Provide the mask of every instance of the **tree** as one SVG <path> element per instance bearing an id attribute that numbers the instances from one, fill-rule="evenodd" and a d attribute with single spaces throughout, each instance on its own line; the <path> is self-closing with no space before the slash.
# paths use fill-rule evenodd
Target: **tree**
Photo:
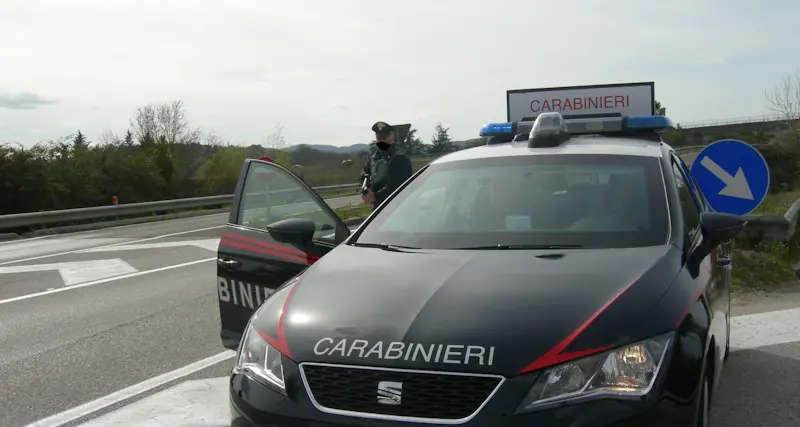
<path id="1" fill-rule="evenodd" d="M 157 116 L 156 120 L 158 133 L 159 137 L 163 137 L 165 142 L 171 145 L 180 142 L 190 142 L 181 140 L 187 133 L 188 125 L 184 106 L 181 100 L 177 100 L 167 103 L 158 104 L 156 108 Z"/>
<path id="2" fill-rule="evenodd" d="M 425 145 L 423 141 L 416 136 L 417 129 L 412 128 L 408 132 L 403 140 L 397 142 L 398 150 L 402 152 L 407 155 L 417 155 L 423 153 L 425 150 Z"/>
<path id="3" fill-rule="evenodd" d="M 117 145 L 120 141 L 116 134 L 113 133 L 113 131 L 106 129 L 108 130 L 103 131 L 98 138 L 98 140 L 102 146 L 113 145 Z"/>
<path id="4" fill-rule="evenodd" d="M 666 114 L 666 108 L 662 105 L 660 101 L 656 100 L 654 102 L 654 106 L 655 114 L 665 116 Z"/>
<path id="5" fill-rule="evenodd" d="M 765 96 L 770 110 L 781 118 L 781 120 L 788 124 L 796 120 L 800 119 L 800 69 L 792 75 L 785 76 L 781 82 L 770 91 L 765 91 Z"/>
<path id="6" fill-rule="evenodd" d="M 269 149 L 276 150 L 282 150 L 287 148 L 287 144 L 283 135 L 284 128 L 279 121 L 275 126 L 273 133 L 266 137 L 265 142 L 265 147 Z"/>
<path id="7" fill-rule="evenodd" d="M 158 126 L 156 109 L 154 105 L 148 105 L 138 108 L 134 115 L 130 120 L 130 125 L 134 135 L 138 141 L 143 146 L 155 141 L 158 135 Z"/>
<path id="8" fill-rule="evenodd" d="M 87 147 L 89 144 L 89 142 L 85 137 L 79 129 L 78 131 L 74 138 L 73 139 L 73 146 L 75 149 L 79 149 Z"/>
<path id="9" fill-rule="evenodd" d="M 189 130 L 189 124 L 186 115 L 184 104 L 180 100 L 159 104 L 150 104 L 139 108 L 130 120 L 130 126 L 134 135 L 139 142 L 146 141 L 144 145 L 152 139 L 153 142 L 161 141 L 169 145 L 180 143 L 197 143 L 201 137 L 200 129 Z"/>
<path id="10" fill-rule="evenodd" d="M 453 146 L 451 137 L 449 135 L 449 128 L 444 128 L 440 122 L 436 125 L 429 150 L 430 153 L 445 153 L 449 152 L 453 150 Z"/>
<path id="11" fill-rule="evenodd" d="M 156 141 L 154 134 L 150 130 L 146 130 L 138 139 L 139 144 L 143 147 L 149 147 L 155 145 Z"/>
<path id="12" fill-rule="evenodd" d="M 133 136 L 130 130 L 131 129 L 127 130 L 125 135 L 123 139 L 124 144 L 127 146 L 132 146 L 134 142 Z"/>

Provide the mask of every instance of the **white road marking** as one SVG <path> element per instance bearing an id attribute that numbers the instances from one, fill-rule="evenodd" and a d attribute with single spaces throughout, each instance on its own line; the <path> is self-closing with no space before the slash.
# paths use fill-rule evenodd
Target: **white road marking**
<path id="1" fill-rule="evenodd" d="M 800 308 L 737 316 L 731 318 L 731 347 L 737 349 L 751 349 L 766 346 L 796 342 L 800 341 Z"/>
<path id="2" fill-rule="evenodd" d="M 218 238 L 211 238 L 213 239 L 189 240 L 154 243 L 132 244 L 125 243 L 115 246 L 109 246 L 86 249 L 78 251 L 78 253 L 115 252 L 118 251 L 124 251 L 150 249 L 170 248 L 188 246 L 192 246 L 216 252 L 218 248 L 220 239 Z"/>
<path id="3" fill-rule="evenodd" d="M 113 393 L 95 400 L 35 422 L 25 427 L 56 427 L 70 422 L 153 389 L 160 386 L 234 357 L 236 352 L 228 350 L 223 352 L 139 383 Z"/>
<path id="4" fill-rule="evenodd" d="M 0 248 L 0 264 L 12 263 L 22 259 L 39 256 L 43 254 L 55 252 L 63 252 L 113 244 L 125 242 L 130 239 L 120 238 L 78 238 L 62 236 L 56 239 L 36 241 L 31 242 L 26 240 L 17 242 L 13 245 Z"/>
<path id="5" fill-rule="evenodd" d="M 57 270 L 62 278 L 65 286 L 71 286 L 79 284 L 138 272 L 138 270 L 126 262 L 121 259 L 106 259 L 99 260 L 68 262 L 48 264 L 27 265 L 6 267 L 0 267 L 0 274 L 6 274 L 43 271 Z"/>
<path id="6" fill-rule="evenodd" d="M 123 426 L 127 427 L 155 425 L 179 427 L 216 427 L 229 426 L 230 418 L 228 399 L 228 377 L 186 381 L 174 387 L 159 392 L 125 407 L 125 411 L 115 411 L 92 420 L 79 426 L 84 427 Z"/>
<path id="7" fill-rule="evenodd" d="M 44 291 L 11 298 L 3 300 L 0 300 L 0 305 L 8 303 L 30 299 L 55 293 L 67 291 L 109 282 L 116 281 L 169 270 L 198 264 L 209 261 L 216 260 L 216 257 L 212 257 L 194 261 L 143 271 L 123 275 L 79 284 L 69 287 L 58 288 L 51 290 Z"/>
<path id="8" fill-rule="evenodd" d="M 178 232 L 147 238 L 122 242 L 100 246 L 98 248 L 114 247 L 120 245 L 131 244 L 155 240 L 163 238 L 192 233 L 216 229 L 225 227 L 225 225 L 218 225 L 220 226 L 215 226 Z M 9 264 L 35 260 L 52 257 L 71 254 L 87 249 L 85 248 L 51 254 L 44 255 L 22 259 L 8 261 L 0 263 L 0 266 Z"/>

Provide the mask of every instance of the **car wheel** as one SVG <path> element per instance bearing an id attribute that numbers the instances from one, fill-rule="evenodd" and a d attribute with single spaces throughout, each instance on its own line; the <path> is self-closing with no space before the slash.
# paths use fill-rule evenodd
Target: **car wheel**
<path id="1" fill-rule="evenodd" d="M 731 317 L 731 313 L 730 294 L 729 296 L 728 310 L 726 314 L 727 331 L 726 338 L 726 343 L 724 353 L 723 361 L 727 361 L 730 355 L 730 335 L 731 327 L 730 329 Z"/>
<path id="2" fill-rule="evenodd" d="M 709 427 L 710 413 L 710 379 L 706 374 L 701 391 L 699 410 L 697 420 L 696 427 Z"/>

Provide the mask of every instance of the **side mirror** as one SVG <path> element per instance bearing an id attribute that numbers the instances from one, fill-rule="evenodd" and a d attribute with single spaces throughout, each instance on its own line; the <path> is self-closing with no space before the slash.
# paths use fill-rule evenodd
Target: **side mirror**
<path id="1" fill-rule="evenodd" d="M 700 214 L 700 224 L 703 236 L 701 243 L 697 246 L 689 256 L 687 262 L 687 266 L 692 277 L 697 277 L 699 273 L 699 267 L 704 259 L 719 245 L 724 242 L 731 240 L 738 236 L 747 223 L 747 219 L 743 217 L 734 215 L 714 212 L 705 212 Z"/>
<path id="2" fill-rule="evenodd" d="M 707 239 L 714 246 L 733 239 L 741 233 L 747 223 L 746 219 L 740 216 L 714 212 L 705 212 L 700 215 L 700 223 L 704 239 Z"/>
<path id="3" fill-rule="evenodd" d="M 300 246 L 300 247 L 308 245 L 312 242 L 314 233 L 316 229 L 315 223 L 312 220 L 304 218 L 289 218 L 270 224 L 266 228 L 272 238 L 279 242 Z"/>

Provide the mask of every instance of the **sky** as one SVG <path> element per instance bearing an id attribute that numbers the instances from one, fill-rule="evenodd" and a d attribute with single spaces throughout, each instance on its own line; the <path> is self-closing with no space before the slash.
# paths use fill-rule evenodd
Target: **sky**
<path id="1" fill-rule="evenodd" d="M 17 142 L 27 146 L 81 131 L 92 141 L 105 132 L 124 134 L 137 107 L 181 99 L 191 124 L 237 144 L 260 143 L 281 123 L 287 143 L 346 145 L 371 141 L 370 127 L 376 120 L 412 124 L 427 141 L 440 121 L 456 140 L 476 137 L 481 125 L 506 118 L 506 90 L 645 81 L 655 81 L 655 95 L 676 123 L 770 114 L 764 93 L 800 67 L 800 2 L 793 0 L 727 0 L 652 2 L 625 0 L 544 1 L 540 0 L 216 0 L 0 0 L 0 142 Z"/>

